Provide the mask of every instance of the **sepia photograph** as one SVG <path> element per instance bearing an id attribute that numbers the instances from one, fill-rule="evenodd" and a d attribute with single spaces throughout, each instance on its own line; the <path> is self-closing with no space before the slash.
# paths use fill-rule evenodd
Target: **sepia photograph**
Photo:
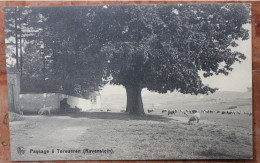
<path id="1" fill-rule="evenodd" d="M 183 160 L 228 159 L 253 159 L 252 106 L 252 50 L 251 27 L 251 5 L 246 3 L 219 3 L 217 4 L 180 4 L 120 5 L 25 7 L 5 7 L 4 12 L 9 118 L 11 155 L 12 161 L 76 160 Z"/>

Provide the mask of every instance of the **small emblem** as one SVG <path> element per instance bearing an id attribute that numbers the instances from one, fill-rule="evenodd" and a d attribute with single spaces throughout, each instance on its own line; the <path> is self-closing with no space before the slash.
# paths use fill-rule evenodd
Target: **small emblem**
<path id="1" fill-rule="evenodd" d="M 21 155 L 22 155 L 26 152 L 25 151 L 24 147 L 18 147 L 17 149 L 17 153 Z"/>

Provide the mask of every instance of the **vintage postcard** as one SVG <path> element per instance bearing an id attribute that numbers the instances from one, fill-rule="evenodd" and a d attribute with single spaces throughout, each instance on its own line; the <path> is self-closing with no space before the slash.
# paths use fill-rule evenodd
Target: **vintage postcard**
<path id="1" fill-rule="evenodd" d="M 11 143 L 11 157 L 13 161 L 54 160 L 172 160 L 195 159 L 252 159 L 253 155 L 252 126 L 252 80 L 251 5 L 243 3 L 227 4 L 180 4 L 158 5 L 117 5 L 34 7 L 4 7 L 5 21 L 6 51 L 8 79 L 8 96 Z"/>

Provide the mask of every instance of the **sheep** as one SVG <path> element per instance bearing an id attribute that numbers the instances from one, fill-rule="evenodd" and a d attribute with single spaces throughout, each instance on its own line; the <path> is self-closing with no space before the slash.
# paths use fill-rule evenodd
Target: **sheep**
<path id="1" fill-rule="evenodd" d="M 189 125 L 193 123 L 192 122 L 198 121 L 196 122 L 199 123 L 200 117 L 200 113 L 194 113 L 196 114 L 192 114 L 194 115 L 190 117 L 188 123 Z"/>
<path id="2" fill-rule="evenodd" d="M 252 116 L 252 113 L 250 112 L 245 112 L 243 113 L 249 116 Z"/>
<path id="3" fill-rule="evenodd" d="M 231 106 L 227 109 L 233 109 L 237 108 L 237 106 Z"/>
<path id="4" fill-rule="evenodd" d="M 189 116 L 188 115 L 185 111 L 184 114 L 185 116 Z"/>
<path id="5" fill-rule="evenodd" d="M 208 113 L 214 113 L 214 111 L 212 110 L 208 110 Z"/>
<path id="6" fill-rule="evenodd" d="M 167 112 L 167 111 L 168 110 L 164 109 L 163 108 L 162 113 Z"/>
<path id="7" fill-rule="evenodd" d="M 192 110 L 192 113 L 196 113 L 198 111 L 196 110 Z"/>
<path id="8" fill-rule="evenodd" d="M 38 112 L 39 116 L 40 115 L 46 114 L 46 116 L 48 112 L 49 116 L 51 114 L 50 109 L 51 111 L 51 107 L 45 107 L 41 108 Z"/>
<path id="9" fill-rule="evenodd" d="M 153 112 L 155 111 L 152 109 L 148 109 L 148 113 Z"/>
<path id="10" fill-rule="evenodd" d="M 191 125 L 193 121 L 194 122 L 197 120 L 196 117 L 193 116 L 189 118 L 188 124 Z"/>
<path id="11" fill-rule="evenodd" d="M 112 111 L 109 109 L 107 109 L 107 112 Z"/>
<path id="12" fill-rule="evenodd" d="M 175 110 L 170 111 L 172 110 L 168 110 L 168 115 L 173 114 L 174 114 L 178 111 L 175 112 Z"/>

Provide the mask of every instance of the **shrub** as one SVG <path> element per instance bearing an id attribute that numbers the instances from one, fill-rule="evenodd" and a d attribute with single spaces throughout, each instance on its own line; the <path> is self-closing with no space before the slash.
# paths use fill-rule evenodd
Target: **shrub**
<path id="1" fill-rule="evenodd" d="M 20 121 L 24 120 L 24 119 L 23 115 L 17 114 L 19 113 L 9 112 L 9 121 L 11 122 L 16 121 Z"/>

